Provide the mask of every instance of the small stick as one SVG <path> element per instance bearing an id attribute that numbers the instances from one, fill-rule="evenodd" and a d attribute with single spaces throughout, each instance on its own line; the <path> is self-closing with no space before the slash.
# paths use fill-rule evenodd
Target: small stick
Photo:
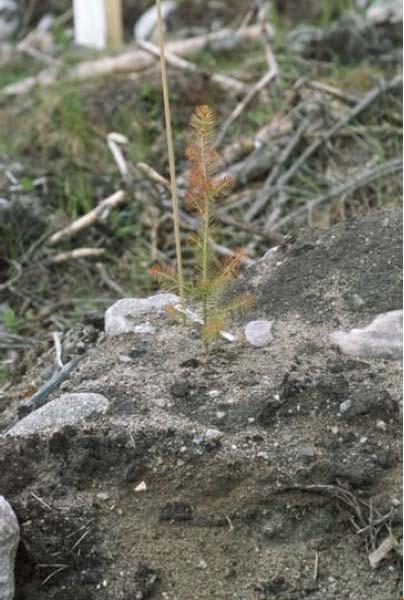
<path id="1" fill-rule="evenodd" d="M 399 159 L 393 159 L 371 169 L 366 169 L 357 177 L 352 180 L 334 187 L 330 190 L 308 202 L 303 206 L 292 212 L 285 217 L 274 224 L 268 220 L 265 226 L 273 232 L 280 229 L 305 213 L 312 210 L 327 201 L 338 196 L 353 192 L 370 183 L 376 179 L 401 171 L 403 162 Z"/>
<path id="2" fill-rule="evenodd" d="M 161 70 L 163 91 L 166 128 L 166 133 L 168 152 L 170 174 L 171 190 L 172 206 L 174 221 L 174 228 L 176 251 L 178 280 L 179 294 L 182 306 L 184 304 L 184 281 L 182 261 L 181 234 L 180 230 L 179 209 L 176 180 L 175 161 L 173 139 L 171 120 L 171 115 L 167 73 L 165 59 L 165 46 L 161 5 L 161 0 L 156 0 L 160 52 Z"/>
<path id="3" fill-rule="evenodd" d="M 64 365 L 63 366 L 62 357 L 62 351 L 61 336 L 60 332 L 52 332 L 52 336 L 54 343 L 55 350 L 56 356 L 56 362 L 59 368 L 62 369 Z"/>
<path id="4" fill-rule="evenodd" d="M 318 564 L 319 560 L 318 553 L 316 550 L 315 554 L 314 569 L 313 576 L 313 580 L 316 581 L 317 581 L 318 573 Z"/>
<path id="5" fill-rule="evenodd" d="M 115 292 L 121 297 L 124 298 L 126 294 L 124 290 L 115 281 L 110 278 L 103 264 L 98 262 L 95 266 L 100 275 L 103 282 L 106 286 Z"/>
<path id="6" fill-rule="evenodd" d="M 169 180 L 168 180 L 156 171 L 148 164 L 141 162 L 136 163 L 137 168 L 147 175 L 150 179 L 159 185 L 171 191 L 171 186 Z"/>
<path id="7" fill-rule="evenodd" d="M 303 165 L 317 150 L 337 133 L 350 121 L 356 117 L 383 93 L 390 90 L 402 86 L 402 75 L 397 75 L 387 82 L 383 81 L 377 86 L 364 95 L 354 107 L 349 112 L 336 122 L 332 128 L 328 132 L 312 142 L 289 169 L 279 179 L 277 184 L 270 190 L 268 190 L 268 195 L 278 190 L 282 187 L 300 170 Z M 286 193 L 282 205 L 288 200 Z"/>
<path id="8" fill-rule="evenodd" d="M 64 571 L 67 567 L 68 569 L 68 565 L 62 565 L 48 576 L 41 582 L 41 585 L 44 585 L 49 581 L 56 575 L 60 572 Z"/>
<path id="9" fill-rule="evenodd" d="M 50 510 L 52 510 L 52 507 L 48 504 L 42 499 L 34 493 L 35 492 L 30 491 L 30 494 L 39 502 L 46 508 Z"/>
<path id="10" fill-rule="evenodd" d="M 87 529 L 82 535 L 75 543 L 72 547 L 71 549 L 72 551 L 79 546 L 79 545 L 85 538 L 90 532 L 90 529 Z"/>
<path id="11" fill-rule="evenodd" d="M 214 83 L 220 86 L 226 91 L 230 91 L 238 93 L 242 93 L 246 91 L 246 85 L 232 77 L 220 74 L 211 74 L 199 68 L 193 63 L 166 50 L 165 57 L 167 64 L 175 68 L 191 73 L 197 74 L 210 79 Z M 147 41 L 143 40 L 138 42 L 139 47 L 150 53 L 154 56 L 159 56 L 160 52 L 158 47 Z"/>
<path id="12" fill-rule="evenodd" d="M 215 141 L 215 148 L 219 147 L 222 143 L 230 127 L 234 122 L 243 112 L 259 92 L 260 92 L 271 82 L 277 77 L 279 72 L 276 60 L 268 43 L 266 46 L 266 52 L 269 70 L 267 72 L 249 91 L 232 112 L 223 125 Z"/>
<path id="13" fill-rule="evenodd" d="M 266 204 L 268 200 L 270 191 L 283 166 L 297 145 L 308 128 L 310 123 L 308 119 L 304 119 L 281 154 L 277 163 L 271 172 L 268 176 L 262 189 L 253 205 L 247 210 L 245 217 L 246 222 L 250 222 Z"/>
<path id="14" fill-rule="evenodd" d="M 99 219 L 104 219 L 112 209 L 124 202 L 125 198 L 125 191 L 120 190 L 103 200 L 93 209 L 81 217 L 65 228 L 55 233 L 49 238 L 48 243 L 49 245 L 53 245 L 61 241 L 69 238 L 91 225 Z"/>
<path id="15" fill-rule="evenodd" d="M 59 253 L 50 259 L 50 264 L 60 264 L 60 263 L 81 258 L 97 257 L 102 255 L 106 252 L 104 248 L 78 248 L 73 250 Z"/>
<path id="16" fill-rule="evenodd" d="M 355 95 L 347 93 L 335 87 L 325 83 L 317 81 L 306 81 L 305 84 L 306 86 L 333 96 L 349 104 L 354 105 L 358 102 L 358 97 Z"/>
<path id="17" fill-rule="evenodd" d="M 118 169 L 123 179 L 127 178 L 129 171 L 127 163 L 123 155 L 120 145 L 124 145 L 128 143 L 128 139 L 124 136 L 114 132 L 112 132 L 107 135 L 107 143 Z"/>

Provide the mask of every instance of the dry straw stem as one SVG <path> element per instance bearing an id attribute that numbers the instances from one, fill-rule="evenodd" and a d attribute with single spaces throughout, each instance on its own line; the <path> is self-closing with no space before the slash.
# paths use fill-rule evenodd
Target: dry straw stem
<path id="1" fill-rule="evenodd" d="M 184 282 L 182 260 L 182 254 L 180 233 L 180 229 L 178 199 L 175 168 L 175 162 L 171 121 L 171 116 L 169 96 L 167 72 L 165 58 L 165 49 L 163 23 L 160 0 L 156 0 L 159 40 L 162 81 L 164 100 L 164 104 L 166 127 L 166 132 L 168 153 L 170 174 L 173 216 L 177 263 L 177 268 L 179 295 L 182 304 L 184 304 Z"/>

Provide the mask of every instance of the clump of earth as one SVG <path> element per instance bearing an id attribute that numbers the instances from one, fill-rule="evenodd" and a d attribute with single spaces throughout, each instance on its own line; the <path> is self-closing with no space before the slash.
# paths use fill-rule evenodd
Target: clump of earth
<path id="1" fill-rule="evenodd" d="M 76 360 L 69 376 L 49 395 L 48 402 L 68 394 L 97 394 L 107 399 L 109 408 L 78 422 L 22 436 L 0 435 L 0 492 L 11 504 L 19 520 L 21 535 L 16 564 L 16 600 L 134 600 L 138 599 L 193 600 L 324 599 L 375 600 L 400 597 L 401 559 L 398 545 L 373 569 L 367 557 L 390 535 L 401 541 L 401 362 L 395 358 L 345 356 L 328 341 L 331 332 L 367 326 L 379 314 L 401 308 L 401 212 L 387 209 L 364 219 L 348 222 L 318 235 L 304 233 L 292 244 L 269 254 L 242 274 L 233 291 L 251 290 L 257 299 L 252 313 L 230 325 L 237 341 L 220 340 L 206 352 L 196 326 L 175 322 L 167 315 L 153 316 L 151 328 L 112 337 L 106 335 L 100 318 L 65 336 L 70 340 L 63 361 Z M 0 430 L 4 434 L 21 419 L 19 409 L 25 400 L 23 392 L 35 380 L 44 383 L 55 360 L 53 349 L 31 359 L 20 382 L 0 408 Z M 253 347 L 244 337 L 245 322 L 260 319 L 272 321 L 272 340 L 266 347 Z"/>

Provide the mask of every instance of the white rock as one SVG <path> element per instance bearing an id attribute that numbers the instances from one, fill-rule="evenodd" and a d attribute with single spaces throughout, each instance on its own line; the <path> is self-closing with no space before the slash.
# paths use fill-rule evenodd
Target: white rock
<path id="1" fill-rule="evenodd" d="M 245 328 L 245 336 L 249 343 L 256 347 L 263 347 L 267 345 L 272 342 L 273 338 L 271 331 L 272 327 L 272 322 L 265 320 L 258 320 L 256 321 L 252 321 L 247 324 Z"/>
<path id="2" fill-rule="evenodd" d="M 50 402 L 26 416 L 10 429 L 6 432 L 5 436 L 27 436 L 33 433 L 42 433 L 48 431 L 54 432 L 60 430 L 66 425 L 73 425 L 91 416 L 98 414 L 103 414 L 108 410 L 110 403 L 103 395 L 92 393 L 75 393 L 71 394 L 65 394 Z"/>
<path id="3" fill-rule="evenodd" d="M 365 358 L 379 357 L 382 358 L 401 358 L 403 349 L 403 310 L 396 310 L 386 313 L 382 313 L 375 318 L 372 323 L 363 329 L 353 329 L 349 332 L 338 331 L 332 333 L 329 337 L 331 344 L 337 346 L 341 352 L 347 355 Z"/>
<path id="4" fill-rule="evenodd" d="M 13 510 L 10 505 L 3 496 L 0 496 L 0 600 L 13 600 L 15 587 L 14 578 L 14 569 L 16 553 L 20 535 L 20 531 L 17 519 Z"/>
<path id="5" fill-rule="evenodd" d="M 351 407 L 352 405 L 352 400 L 348 399 L 340 404 L 339 409 L 340 413 L 342 414 L 346 413 Z"/>
<path id="6" fill-rule="evenodd" d="M 136 41 L 147 40 L 152 38 L 157 28 L 157 11 L 156 6 L 152 6 L 139 18 L 135 25 L 134 32 L 134 37 Z M 170 13 L 174 11 L 176 7 L 176 2 L 172 0 L 163 0 L 161 3 L 161 9 L 162 19 L 166 20 Z"/>
<path id="7" fill-rule="evenodd" d="M 105 331 L 106 335 L 111 336 L 120 335 L 126 333 L 134 333 L 140 327 L 137 332 L 146 333 L 150 333 L 150 327 L 147 332 L 143 327 L 147 324 L 141 322 L 144 316 L 152 314 L 161 314 L 166 306 L 178 304 L 179 298 L 175 294 L 161 293 L 144 299 L 138 298 L 121 299 L 108 308 L 105 314 Z"/>
<path id="8" fill-rule="evenodd" d="M 223 436 L 223 432 L 217 429 L 212 427 L 213 428 L 207 428 L 204 435 L 204 440 L 206 445 L 211 446 L 215 446 L 218 444 L 220 440 Z"/>
<path id="9" fill-rule="evenodd" d="M 376 421 L 376 428 L 382 431 L 386 431 L 387 429 L 387 425 L 385 421 L 379 419 L 379 420 Z"/>
<path id="10" fill-rule="evenodd" d="M 135 488 L 135 492 L 140 492 L 145 491 L 147 490 L 147 486 L 145 481 L 140 482 Z"/>

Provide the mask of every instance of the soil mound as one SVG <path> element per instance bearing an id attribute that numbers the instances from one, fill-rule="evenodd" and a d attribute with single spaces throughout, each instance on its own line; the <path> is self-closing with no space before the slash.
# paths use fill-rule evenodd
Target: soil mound
<path id="1" fill-rule="evenodd" d="M 235 343 L 220 341 L 206 355 L 196 330 L 163 316 L 153 319 L 153 332 L 106 337 L 96 320 L 71 353 L 81 357 L 67 379 L 49 395 L 50 402 L 63 394 L 100 394 L 109 400 L 108 412 L 45 434 L 0 438 L 0 491 L 15 509 L 22 530 L 17 562 L 17 600 L 130 600 L 148 598 L 171 600 L 341 599 L 376 600 L 400 596 L 400 555 L 395 549 L 373 570 L 367 557 L 390 535 L 401 538 L 401 487 L 400 360 L 347 358 L 330 345 L 328 337 L 335 330 L 366 326 L 380 313 L 401 308 L 401 212 L 388 209 L 358 221 L 348 222 L 318 235 L 308 233 L 287 247 L 273 251 L 242 275 L 235 288 L 255 292 L 256 304 L 250 318 L 273 320 L 273 342 L 265 348 L 253 348 L 243 338 L 243 322 L 234 323 Z M 19 400 L 10 403 L 0 416 L 3 431 L 18 420 Z M 26 375 L 27 381 L 48 369 L 54 358 L 50 352 L 39 358 Z"/>

